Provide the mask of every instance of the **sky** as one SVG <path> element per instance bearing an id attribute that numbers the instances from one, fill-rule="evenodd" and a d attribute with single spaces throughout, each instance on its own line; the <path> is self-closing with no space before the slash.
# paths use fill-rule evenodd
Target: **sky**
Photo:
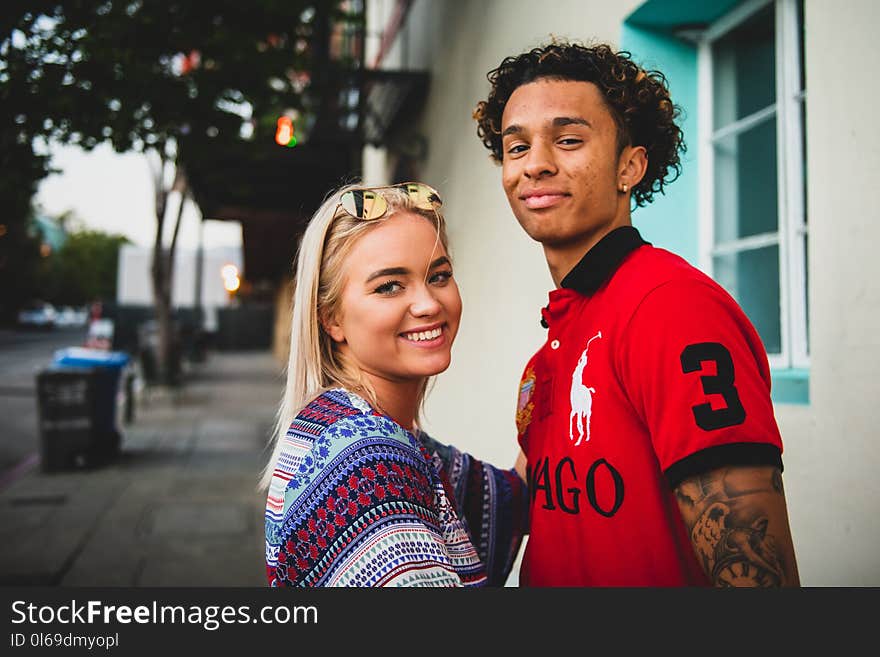
<path id="1" fill-rule="evenodd" d="M 53 216 L 72 209 L 87 228 L 122 234 L 139 246 L 150 247 L 154 244 L 156 227 L 152 179 L 146 155 L 136 153 L 118 154 L 106 143 L 89 152 L 73 146 L 51 146 L 52 167 L 63 171 L 43 180 L 39 186 L 35 202 L 42 213 Z M 242 241 L 240 223 L 209 220 L 204 225 L 204 245 L 206 249 L 218 246 L 240 246 Z M 200 213 L 193 203 L 187 201 L 182 219 L 178 241 L 178 248 L 195 248 L 198 243 Z M 164 244 L 169 244 L 179 201 L 176 192 L 169 201 Z"/>

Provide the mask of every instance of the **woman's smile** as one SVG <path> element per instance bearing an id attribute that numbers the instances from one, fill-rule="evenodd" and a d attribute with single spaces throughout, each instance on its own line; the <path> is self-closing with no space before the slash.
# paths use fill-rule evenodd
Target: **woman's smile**
<path id="1" fill-rule="evenodd" d="M 418 328 L 412 331 L 405 332 L 400 334 L 402 338 L 412 345 L 421 348 L 432 348 L 443 345 L 446 340 L 446 335 L 444 331 L 445 324 L 432 327 L 424 327 Z"/>

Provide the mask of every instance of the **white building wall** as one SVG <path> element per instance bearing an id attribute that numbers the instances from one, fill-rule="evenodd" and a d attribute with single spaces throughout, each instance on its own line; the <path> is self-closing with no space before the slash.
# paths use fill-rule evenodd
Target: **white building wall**
<path id="1" fill-rule="evenodd" d="M 117 301 L 118 305 L 153 306 L 151 274 L 152 249 L 129 244 L 120 247 L 117 281 Z M 224 287 L 221 269 L 228 264 L 234 264 L 241 272 L 243 259 L 240 247 L 214 247 L 204 249 L 202 272 L 202 305 L 206 312 L 206 329 L 213 330 L 214 309 L 230 305 L 229 296 Z M 172 300 L 173 307 L 193 307 L 195 298 L 196 251 L 192 249 L 178 249 L 175 253 L 175 261 Z"/>
<path id="2" fill-rule="evenodd" d="M 880 58 L 875 26 L 880 25 L 880 5 L 872 0 L 849 0 L 843 12 L 834 2 L 807 0 L 805 7 L 809 245 L 810 360 L 810 406 L 777 406 L 777 415 L 785 442 L 785 484 L 793 533 L 803 584 L 820 586 L 880 586 L 880 426 L 880 330 L 880 260 L 875 252 L 880 238 L 880 212 L 869 196 L 880 178 L 880 141 L 876 129 L 876 109 L 880 102 L 880 91 L 861 68 Z"/>

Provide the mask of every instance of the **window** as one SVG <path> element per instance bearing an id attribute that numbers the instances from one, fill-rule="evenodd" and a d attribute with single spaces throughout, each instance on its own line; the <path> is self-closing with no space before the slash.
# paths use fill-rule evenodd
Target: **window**
<path id="1" fill-rule="evenodd" d="M 712 24 L 703 34 L 698 46 L 699 107 L 701 180 L 700 185 L 701 266 L 735 297 L 760 333 L 774 370 L 809 367 L 807 284 L 807 221 L 805 183 L 805 97 L 803 43 L 803 0 L 748 0 Z"/>

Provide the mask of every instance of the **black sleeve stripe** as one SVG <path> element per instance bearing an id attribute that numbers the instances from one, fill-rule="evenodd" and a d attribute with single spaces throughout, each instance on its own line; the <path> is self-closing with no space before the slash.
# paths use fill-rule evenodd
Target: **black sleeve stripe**
<path id="1" fill-rule="evenodd" d="M 783 469 L 780 450 L 777 446 L 765 443 L 733 443 L 707 448 L 690 455 L 673 464 L 664 472 L 670 487 L 674 489 L 686 479 L 725 466 L 750 465 L 771 465 Z"/>

